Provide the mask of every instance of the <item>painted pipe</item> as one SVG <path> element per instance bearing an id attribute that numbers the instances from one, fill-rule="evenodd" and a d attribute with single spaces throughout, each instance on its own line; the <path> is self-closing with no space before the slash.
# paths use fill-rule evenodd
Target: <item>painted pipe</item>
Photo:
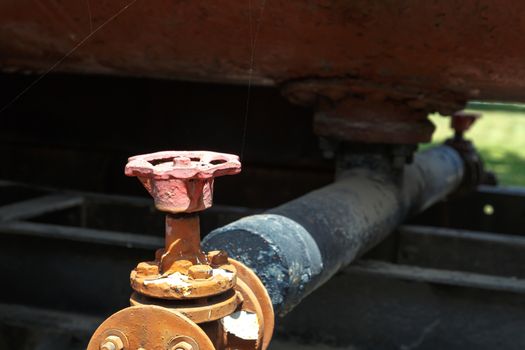
<path id="1" fill-rule="evenodd" d="M 388 161 L 371 157 L 369 162 L 358 161 L 359 165 L 340 170 L 338 178 L 333 184 L 309 193 L 299 198 L 259 215 L 248 216 L 212 232 L 203 240 L 204 250 L 222 249 L 254 270 L 267 288 L 276 312 L 281 316 L 287 313 L 305 297 L 329 279 L 339 270 L 350 263 L 382 240 L 408 217 L 423 210 L 456 190 L 461 184 L 464 174 L 464 163 L 459 153 L 449 146 L 440 146 L 415 154 L 413 163 L 396 173 L 389 165 Z"/>

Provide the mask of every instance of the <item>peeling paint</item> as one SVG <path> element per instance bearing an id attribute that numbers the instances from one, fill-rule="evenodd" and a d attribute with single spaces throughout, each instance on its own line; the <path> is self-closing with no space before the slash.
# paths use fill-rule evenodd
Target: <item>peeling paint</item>
<path id="1" fill-rule="evenodd" d="M 215 268 L 214 270 L 213 268 L 212 275 L 213 277 L 220 276 L 227 278 L 230 282 L 233 279 L 234 275 L 234 273 L 220 268 Z"/>
<path id="2" fill-rule="evenodd" d="M 259 323 L 256 314 L 251 312 L 243 311 L 239 311 L 232 314 L 221 319 L 221 322 L 223 326 L 225 331 L 234 335 L 239 338 L 246 340 L 257 340 L 259 335 Z"/>
<path id="3" fill-rule="evenodd" d="M 178 272 L 169 275 L 168 276 L 154 279 L 144 280 L 144 285 L 157 284 L 162 284 L 166 283 L 172 287 L 185 288 L 192 286 L 190 285 L 192 284 L 188 283 L 189 277 Z"/>

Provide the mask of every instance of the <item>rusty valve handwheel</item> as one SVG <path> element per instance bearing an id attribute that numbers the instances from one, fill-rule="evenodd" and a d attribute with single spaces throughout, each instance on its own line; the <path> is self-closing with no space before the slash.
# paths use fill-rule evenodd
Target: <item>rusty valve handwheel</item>
<path id="1" fill-rule="evenodd" d="M 455 194 L 458 195 L 469 193 L 474 190 L 477 186 L 483 182 L 486 175 L 483 165 L 483 162 L 479 154 L 471 141 L 465 139 L 464 135 L 481 116 L 481 114 L 467 111 L 458 111 L 452 115 L 451 122 L 451 126 L 454 131 L 454 136 L 451 138 L 445 141 L 445 144 L 455 149 L 459 154 L 463 160 L 465 165 L 465 172 L 462 183 L 460 187 Z"/>
<path id="2" fill-rule="evenodd" d="M 157 209 L 166 213 L 165 247 L 156 251 L 154 261 L 142 262 L 131 272 L 130 281 L 134 292 L 130 299 L 132 306 L 113 315 L 100 326 L 91 339 L 88 350 L 103 349 L 160 349 L 215 350 L 231 348 L 260 350 L 268 347 L 273 331 L 273 308 L 268 294 L 258 277 L 246 266 L 228 257 L 227 253 L 221 251 L 201 252 L 199 218 L 196 213 L 212 206 L 213 182 L 215 177 L 240 173 L 241 167 L 238 157 L 234 155 L 202 151 L 167 151 L 131 157 L 125 169 L 126 176 L 137 176 L 153 198 Z"/>
<path id="3" fill-rule="evenodd" d="M 463 137 L 463 134 L 470 129 L 475 122 L 480 118 L 481 118 L 481 114 L 477 113 L 463 111 L 459 111 L 454 113 L 451 119 L 451 128 L 455 131 L 456 137 Z"/>
<path id="4" fill-rule="evenodd" d="M 201 211 L 212 206 L 214 177 L 237 174 L 241 171 L 241 164 L 239 158 L 235 155 L 203 151 L 166 151 L 131 157 L 125 169 L 126 176 L 137 176 L 154 199 L 158 210 L 170 213 L 192 212 Z"/>

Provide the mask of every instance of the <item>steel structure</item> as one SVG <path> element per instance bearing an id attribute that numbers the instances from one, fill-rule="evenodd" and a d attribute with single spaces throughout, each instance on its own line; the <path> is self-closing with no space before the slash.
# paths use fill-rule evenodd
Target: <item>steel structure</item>
<path id="1" fill-rule="evenodd" d="M 435 111 L 448 115 L 464 108 L 467 99 L 525 101 L 521 13 L 525 6 L 515 0 L 462 2 L 301 0 L 207 1 L 190 1 L 92 0 L 81 2 L 10 0 L 0 3 L 0 81 L 13 93 L 0 96 L 0 113 L 6 114 L 0 145 L 2 178 L 73 188 L 130 193 L 116 176 L 123 156 L 160 149 L 237 149 L 231 143 L 242 133 L 240 153 L 244 154 L 249 125 L 253 139 L 247 176 L 226 186 L 220 197 L 226 203 L 242 203 L 262 210 L 223 206 L 211 208 L 202 215 L 203 238 L 209 253 L 202 252 L 198 212 L 212 205 L 213 177 L 241 171 L 236 156 L 206 152 L 161 152 L 131 158 L 125 173 L 138 177 L 155 200 L 155 207 L 166 214 L 165 223 L 149 202 L 134 198 L 64 191 L 0 182 L 0 258 L 4 282 L 0 298 L 0 348 L 41 349 L 148 350 L 267 349 L 273 330 L 273 308 L 284 318 L 277 323 L 276 339 L 346 347 L 385 349 L 523 348 L 525 275 L 521 268 L 524 191 L 478 186 L 494 182 L 465 133 L 477 116 L 459 112 L 451 119 L 456 135 L 440 147 L 415 154 L 418 143 L 429 141 L 434 128 L 426 116 Z M 49 81 L 54 90 L 31 96 L 35 86 Z M 58 72 L 105 75 L 101 77 L 51 77 Z M 246 316 L 254 323 L 248 330 L 235 322 Z M 12 73 L 44 73 L 26 79 Z M 119 76 L 178 80 L 123 79 Z M 133 291 L 129 308 L 129 275 Z M 42 122 L 27 118 L 44 115 Z M 165 241 L 155 235 L 165 231 Z M 59 103 L 48 102 L 60 95 Z"/>
<path id="2" fill-rule="evenodd" d="M 525 32 L 520 15 L 525 9 L 523 4 L 515 0 L 495 1 L 443 1 L 438 3 L 404 0 L 392 2 L 346 1 L 259 0 L 251 2 L 227 1 L 192 2 L 163 0 L 154 4 L 144 1 L 129 1 L 90 0 L 88 8 L 84 2 L 41 2 L 11 0 L 0 3 L 0 67 L 3 71 L 42 72 L 51 67 L 63 72 L 154 77 L 219 82 L 279 86 L 289 101 L 316 107 L 315 129 L 322 135 L 363 142 L 415 143 L 429 140 L 434 127 L 426 120 L 428 112 L 439 111 L 446 115 L 462 108 L 468 99 L 524 101 L 525 68 L 522 63 L 525 47 L 520 39 Z M 83 44 L 68 56 L 64 56 L 79 44 Z"/>
<path id="3" fill-rule="evenodd" d="M 519 349 L 525 341 L 520 330 L 524 327 L 525 271 L 522 209 L 525 204 L 524 190 L 482 186 L 478 190 L 466 196 L 440 203 L 401 226 L 387 239 L 346 268 L 313 293 L 277 324 L 275 347 L 290 346 L 298 339 L 304 347 L 317 345 L 387 349 L 418 344 L 426 349 L 460 349 L 474 344 L 480 349 Z M 0 256 L 4 278 L 10 281 L 9 290 L 3 288 L 0 296 L 1 347 L 32 347 L 63 349 L 84 349 L 92 334 L 105 317 L 127 306 L 130 291 L 128 274 L 138 261 L 147 260 L 164 242 L 157 232 L 162 230 L 162 214 L 155 211 L 149 199 L 74 192 L 54 191 L 1 181 Z M 255 212 L 241 208 L 215 206 L 201 215 L 204 232 Z M 38 266 L 18 256 L 22 249 Z M 494 209 L 490 216 L 484 209 L 488 204 Z"/>

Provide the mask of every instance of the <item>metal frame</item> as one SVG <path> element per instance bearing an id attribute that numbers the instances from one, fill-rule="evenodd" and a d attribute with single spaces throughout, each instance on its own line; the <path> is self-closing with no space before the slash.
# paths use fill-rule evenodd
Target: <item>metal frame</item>
<path id="1" fill-rule="evenodd" d="M 525 206 L 525 191 L 518 189 L 481 187 L 475 193 L 438 204 L 399 228 L 395 233 L 310 296 L 280 323 L 277 337 L 281 345 L 298 339 L 303 343 L 348 347 L 383 349 L 431 349 L 476 347 L 483 349 L 520 349 L 525 342 L 525 289 L 523 213 Z M 162 245 L 162 218 L 157 216 L 149 199 L 58 191 L 0 182 L 0 257 L 4 282 L 0 294 L 0 347 L 18 344 L 16 348 L 83 348 L 93 330 L 103 318 L 127 304 L 130 291 L 127 274 L 138 260 L 150 257 L 154 249 Z M 216 206 L 202 217 L 203 232 L 258 211 L 235 207 Z M 482 208 L 490 203 L 495 211 L 487 216 Z"/>

